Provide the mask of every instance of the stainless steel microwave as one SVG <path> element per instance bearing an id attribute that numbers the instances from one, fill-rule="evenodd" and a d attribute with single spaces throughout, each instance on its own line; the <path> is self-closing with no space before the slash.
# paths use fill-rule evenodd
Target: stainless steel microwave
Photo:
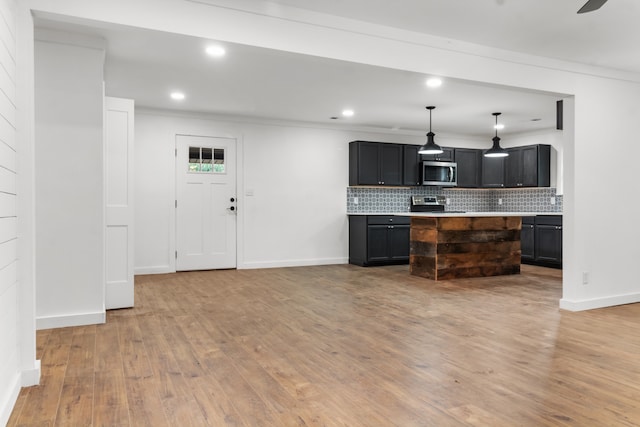
<path id="1" fill-rule="evenodd" d="M 441 186 L 457 186 L 457 163 L 453 162 L 431 161 L 423 161 L 421 165 L 421 179 L 422 185 Z"/>

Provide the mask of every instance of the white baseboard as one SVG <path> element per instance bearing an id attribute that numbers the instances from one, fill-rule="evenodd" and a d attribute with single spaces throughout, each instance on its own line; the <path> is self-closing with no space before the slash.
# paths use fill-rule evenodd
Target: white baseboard
<path id="1" fill-rule="evenodd" d="M 34 360 L 34 368 L 27 370 L 22 371 L 21 384 L 22 387 L 28 387 L 38 385 L 40 381 L 41 371 L 41 360 Z"/>
<path id="2" fill-rule="evenodd" d="M 172 267 L 165 265 L 161 266 L 139 267 L 134 269 L 134 275 L 159 274 L 174 273 L 177 272 Z"/>
<path id="3" fill-rule="evenodd" d="M 237 266 L 238 269 L 248 269 L 271 268 L 296 267 L 305 266 L 333 265 L 334 264 L 348 264 L 348 257 L 344 258 L 328 258 L 312 259 L 290 260 L 268 261 L 245 262 Z"/>
<path id="4" fill-rule="evenodd" d="M 106 311 L 101 312 L 87 313 L 82 313 L 76 314 L 55 316 L 39 317 L 36 318 L 36 329 L 38 330 L 75 326 L 80 326 L 106 323 Z"/>
<path id="5" fill-rule="evenodd" d="M 18 397 L 21 387 L 21 381 L 20 376 L 17 372 L 14 378 L 7 386 L 5 390 L 0 390 L 0 425 L 7 425 L 9 419 Z"/>
<path id="6" fill-rule="evenodd" d="M 569 300 L 564 298 L 560 300 L 560 308 L 571 311 L 581 311 L 602 308 L 620 305 L 636 303 L 640 302 L 640 293 L 635 293 L 631 294 L 619 295 L 600 298 L 596 298 L 584 300 Z"/>

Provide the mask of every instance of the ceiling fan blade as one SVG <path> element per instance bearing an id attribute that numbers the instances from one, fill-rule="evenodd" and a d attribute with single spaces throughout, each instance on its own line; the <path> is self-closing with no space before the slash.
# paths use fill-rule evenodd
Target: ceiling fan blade
<path id="1" fill-rule="evenodd" d="M 608 0 L 588 0 L 583 6 L 577 13 L 580 14 L 589 12 L 594 11 L 598 9 L 604 5 L 607 1 Z"/>

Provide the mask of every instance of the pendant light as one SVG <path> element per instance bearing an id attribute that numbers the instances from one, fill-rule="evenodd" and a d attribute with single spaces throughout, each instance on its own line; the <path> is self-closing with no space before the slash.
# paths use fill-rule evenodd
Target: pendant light
<path id="1" fill-rule="evenodd" d="M 509 155 L 508 152 L 499 146 L 500 139 L 498 136 L 498 116 L 502 114 L 500 112 L 496 112 L 491 114 L 495 116 L 495 125 L 496 133 L 493 139 L 493 145 L 491 149 L 487 150 L 484 154 L 485 157 L 505 157 Z"/>
<path id="2" fill-rule="evenodd" d="M 429 131 L 427 134 L 427 142 L 419 148 L 418 153 L 421 154 L 439 154 L 443 153 L 442 148 L 434 142 L 434 138 L 435 134 L 431 130 L 431 112 L 436 106 L 427 106 L 426 109 L 429 110 Z"/>

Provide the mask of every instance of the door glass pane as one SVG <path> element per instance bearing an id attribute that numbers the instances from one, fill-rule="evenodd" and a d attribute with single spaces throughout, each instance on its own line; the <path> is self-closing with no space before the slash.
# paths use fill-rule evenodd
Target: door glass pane
<path id="1" fill-rule="evenodd" d="M 214 148 L 213 151 L 213 172 L 218 173 L 225 173 L 225 153 L 223 148 Z"/>
<path id="2" fill-rule="evenodd" d="M 200 147 L 191 147 L 190 145 L 189 150 L 189 172 L 196 172 L 200 171 Z"/>

